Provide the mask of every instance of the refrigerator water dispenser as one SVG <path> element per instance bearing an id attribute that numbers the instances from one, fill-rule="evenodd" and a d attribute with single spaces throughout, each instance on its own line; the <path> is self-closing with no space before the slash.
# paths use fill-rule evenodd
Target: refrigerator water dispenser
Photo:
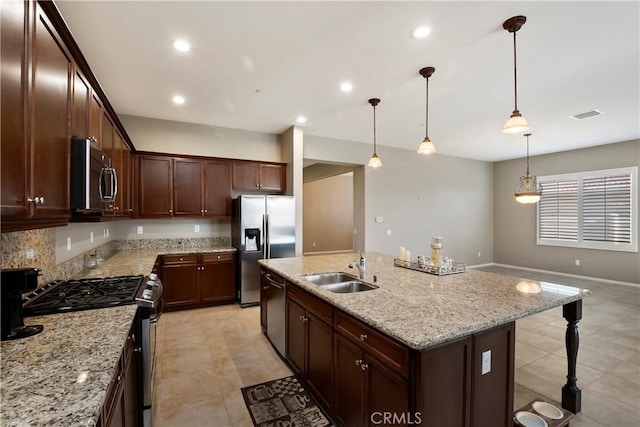
<path id="1" fill-rule="evenodd" d="M 256 228 L 246 228 L 244 235 L 244 240 L 245 252 L 255 252 L 261 250 L 260 246 L 260 229 Z"/>

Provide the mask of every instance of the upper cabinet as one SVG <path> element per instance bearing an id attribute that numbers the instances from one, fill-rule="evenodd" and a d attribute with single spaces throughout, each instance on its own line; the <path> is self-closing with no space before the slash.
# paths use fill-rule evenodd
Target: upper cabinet
<path id="1" fill-rule="evenodd" d="M 128 175 L 124 152 L 127 148 L 125 141 L 126 134 L 53 2 L 29 0 L 7 0 L 2 2 L 0 30 L 1 52 L 0 67 L 1 115 L 1 201 L 0 212 L 3 232 L 64 225 L 70 220 L 70 141 L 72 136 L 84 138 L 95 137 L 99 145 L 110 150 L 119 173 L 127 180 Z M 128 195 L 125 187 L 113 207 L 113 213 L 123 212 Z"/>
<path id="2" fill-rule="evenodd" d="M 66 224 L 69 217 L 69 159 L 71 82 L 73 69 L 73 61 L 60 36 L 38 3 L 10 1 L 3 5 L 1 33 L 2 43 L 2 107 L 1 111 L 2 119 L 2 231 Z"/>
<path id="3" fill-rule="evenodd" d="M 190 156 L 175 157 L 167 154 L 143 153 L 136 155 L 138 162 L 137 181 L 138 185 L 137 196 L 138 209 L 137 216 L 144 217 L 230 217 L 232 213 L 231 203 L 232 199 L 232 171 L 233 165 L 231 160 Z M 260 164 L 253 164 L 258 171 Z"/>
<path id="4" fill-rule="evenodd" d="M 268 163 L 245 161 L 233 161 L 233 190 L 242 191 L 260 191 L 278 193 L 284 193 L 286 189 L 286 165 L 277 163 Z"/>

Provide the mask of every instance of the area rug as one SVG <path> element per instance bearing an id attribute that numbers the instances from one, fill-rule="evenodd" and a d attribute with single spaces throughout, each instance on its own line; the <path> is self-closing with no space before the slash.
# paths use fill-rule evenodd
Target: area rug
<path id="1" fill-rule="evenodd" d="M 279 427 L 283 426 L 300 427 L 316 427 L 331 426 L 332 424 L 315 402 L 311 396 L 304 388 L 294 375 L 283 378 L 247 387 L 241 389 L 245 402 L 255 427 Z"/>

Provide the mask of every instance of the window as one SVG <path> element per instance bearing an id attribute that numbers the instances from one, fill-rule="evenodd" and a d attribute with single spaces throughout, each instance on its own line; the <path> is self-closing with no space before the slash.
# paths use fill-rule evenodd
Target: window
<path id="1" fill-rule="evenodd" d="M 637 234 L 638 218 L 637 179 L 638 167 L 538 177 L 542 192 L 542 196 L 537 208 L 537 244 L 598 249 L 638 252 Z"/>

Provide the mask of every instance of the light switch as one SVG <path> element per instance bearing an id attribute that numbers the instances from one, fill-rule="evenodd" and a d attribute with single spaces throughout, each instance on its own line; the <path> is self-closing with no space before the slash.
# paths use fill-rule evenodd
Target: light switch
<path id="1" fill-rule="evenodd" d="M 143 226 L 137 226 L 137 234 L 143 234 Z"/>
<path id="2" fill-rule="evenodd" d="M 194 231 L 195 233 L 199 233 L 200 231 L 200 225 L 196 224 L 194 227 Z"/>
<path id="3" fill-rule="evenodd" d="M 66 245 L 67 251 L 70 251 L 71 249 L 71 237 L 67 237 L 66 241 Z"/>
<path id="4" fill-rule="evenodd" d="M 488 350 L 482 353 L 482 362 L 481 375 L 485 375 L 491 371 L 491 350 Z"/>
<path id="5" fill-rule="evenodd" d="M 29 259 L 35 259 L 35 250 L 33 249 L 28 249 L 26 252 L 26 258 Z"/>
<path id="6" fill-rule="evenodd" d="M 382 223 L 383 221 L 383 217 L 381 216 L 376 216 L 375 218 L 375 222 L 378 223 Z"/>
<path id="7" fill-rule="evenodd" d="M 391 229 L 387 229 L 386 234 L 387 236 L 391 236 L 392 235 L 392 231 Z"/>
<path id="8" fill-rule="evenodd" d="M 108 229 L 106 229 L 106 237 L 108 238 L 110 234 L 110 230 Z"/>
<path id="9" fill-rule="evenodd" d="M 93 243 L 94 241 L 94 233 L 92 232 L 90 232 L 90 242 Z"/>

